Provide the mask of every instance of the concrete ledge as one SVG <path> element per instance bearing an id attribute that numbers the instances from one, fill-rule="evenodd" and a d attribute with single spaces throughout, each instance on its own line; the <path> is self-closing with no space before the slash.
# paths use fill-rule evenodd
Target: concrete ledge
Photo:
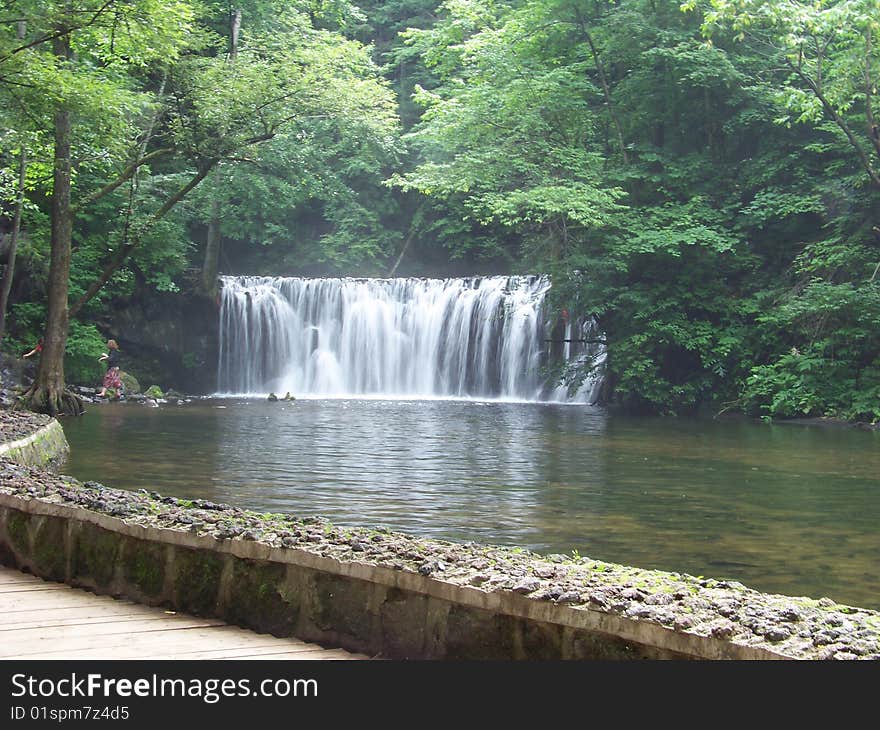
<path id="1" fill-rule="evenodd" d="M 28 436 L 15 441 L 0 443 L 0 458 L 4 458 L 22 465 L 43 467 L 56 466 L 61 463 L 69 452 L 69 446 L 61 426 L 57 420 L 52 419 L 49 423 Z"/>
<path id="2" fill-rule="evenodd" d="M 598 596 L 578 598 L 576 606 L 538 591 L 535 578 L 524 588 L 519 574 L 504 586 L 463 584 L 464 577 L 444 577 L 406 560 L 375 560 L 361 550 L 338 557 L 334 545 L 304 542 L 319 534 L 331 535 L 332 526 L 281 515 L 257 515 L 221 505 L 198 506 L 155 495 L 135 495 L 65 479 L 65 488 L 39 497 L 5 492 L 0 481 L 0 562 L 98 592 L 224 620 L 253 629 L 386 657 L 436 659 L 554 659 L 689 658 L 708 659 L 875 658 L 880 634 L 880 614 L 806 599 L 760 594 L 745 588 L 671 573 L 658 590 L 626 588 L 633 600 L 600 607 Z M 404 554 L 418 544 L 454 561 L 464 547 L 438 541 L 415 541 L 407 536 L 358 530 L 354 539 L 346 532 L 346 551 L 358 540 L 395 540 Z M 521 562 L 535 575 L 561 575 L 592 580 L 605 569 L 597 564 L 561 564 L 539 556 L 525 556 Z M 136 500 L 145 514 L 176 522 L 172 527 L 146 524 L 143 516 L 120 517 L 61 502 L 68 499 L 95 500 L 112 510 L 116 498 Z M 205 524 L 186 515 L 224 518 L 228 514 L 272 530 L 257 536 L 201 534 Z M 747 628 L 750 602 L 795 623 L 775 638 Z M 860 652 L 830 635 L 818 640 L 827 625 L 851 629 L 862 642 Z M 304 544 L 287 547 L 277 544 L 286 535 L 302 535 Z M 480 546 L 478 554 L 513 555 L 510 550 Z M 741 624 L 730 620 L 732 605 L 741 607 Z"/>

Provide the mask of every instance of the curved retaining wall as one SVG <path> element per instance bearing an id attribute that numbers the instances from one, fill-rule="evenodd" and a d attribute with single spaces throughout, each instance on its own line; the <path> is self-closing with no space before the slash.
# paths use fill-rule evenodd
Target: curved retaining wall
<path id="1" fill-rule="evenodd" d="M 27 466 L 51 467 L 60 464 L 69 452 L 69 446 L 60 423 L 53 418 L 49 423 L 43 426 L 28 436 L 14 441 L 0 443 L 0 457 Z"/>
<path id="2" fill-rule="evenodd" d="M 382 566 L 345 562 L 296 549 L 274 548 L 252 541 L 220 540 L 175 530 L 143 527 L 81 509 L 0 495 L 0 560 L 49 579 L 198 615 L 218 616 L 230 622 L 281 636 L 294 635 L 303 639 L 388 657 L 463 659 L 727 658 L 746 659 L 780 658 L 779 654 L 759 648 L 742 647 L 712 638 L 694 637 L 631 619 L 531 599 L 513 592 L 488 592 Z"/>
<path id="3" fill-rule="evenodd" d="M 735 584 L 557 556 L 537 556 L 513 549 L 422 540 L 382 530 L 339 528 L 312 518 L 257 514 L 222 505 L 114 490 L 53 475 L 57 484 L 26 488 L 27 481 L 45 479 L 47 474 L 0 464 L 0 561 L 50 579 L 196 615 L 215 616 L 252 629 L 391 658 L 458 659 L 574 659 L 665 658 L 740 659 L 880 657 L 880 613 L 837 605 L 833 601 L 766 595 Z"/>

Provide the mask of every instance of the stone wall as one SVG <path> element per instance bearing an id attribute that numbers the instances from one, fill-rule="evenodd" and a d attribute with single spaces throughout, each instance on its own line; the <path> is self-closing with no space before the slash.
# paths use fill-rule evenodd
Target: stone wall
<path id="1" fill-rule="evenodd" d="M 61 426 L 56 420 L 52 419 L 49 423 L 41 427 L 30 435 L 11 441 L 0 442 L 0 457 L 26 466 L 57 467 L 66 457 L 69 451 L 69 446 Z"/>
<path id="2" fill-rule="evenodd" d="M 231 623 L 280 636 L 288 636 L 385 657 L 451 659 L 771 658 L 779 656 L 760 648 L 742 647 L 712 638 L 694 637 L 603 613 L 536 601 L 514 593 L 490 593 L 380 566 L 347 563 L 294 549 L 273 549 L 256 542 L 223 541 L 174 530 L 147 528 L 75 508 L 0 494 L 0 561 L 52 580 L 197 615 L 221 617 Z"/>

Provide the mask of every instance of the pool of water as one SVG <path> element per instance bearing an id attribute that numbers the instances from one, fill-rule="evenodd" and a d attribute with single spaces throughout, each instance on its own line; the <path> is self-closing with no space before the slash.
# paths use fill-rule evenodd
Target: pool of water
<path id="1" fill-rule="evenodd" d="M 880 609 L 880 432 L 726 421 L 620 417 L 586 406 L 441 400 L 320 399 L 273 403 L 243 399 L 210 399 L 154 408 L 133 404 L 92 405 L 83 417 L 62 422 L 73 451 L 63 471 L 78 478 L 130 489 L 144 488 L 187 498 L 206 498 L 256 510 L 323 516 L 339 524 L 382 526 L 422 536 L 520 546 L 540 552 L 572 553 L 618 563 L 738 580 L 756 589 L 793 595 L 829 596 L 840 602 Z"/>

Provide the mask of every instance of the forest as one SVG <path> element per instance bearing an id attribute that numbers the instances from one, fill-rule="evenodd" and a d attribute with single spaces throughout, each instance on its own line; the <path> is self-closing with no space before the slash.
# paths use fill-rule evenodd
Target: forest
<path id="1" fill-rule="evenodd" d="M 880 3 L 876 0 L 618 0 L 366 0 L 356 5 L 344 0 L 0 0 L 0 348 L 17 355 L 44 337 L 42 359 L 26 403 L 53 414 L 79 411 L 66 383 L 91 382 L 118 302 L 177 293 L 214 300 L 218 273 L 306 276 L 444 276 L 543 272 L 552 276 L 554 307 L 595 317 L 607 343 L 603 403 L 634 412 L 674 414 L 737 412 L 770 419 L 805 416 L 876 422 L 880 416 L 880 127 L 877 93 L 880 59 Z M 572 388 L 585 377 L 589 362 L 559 374 Z"/>

